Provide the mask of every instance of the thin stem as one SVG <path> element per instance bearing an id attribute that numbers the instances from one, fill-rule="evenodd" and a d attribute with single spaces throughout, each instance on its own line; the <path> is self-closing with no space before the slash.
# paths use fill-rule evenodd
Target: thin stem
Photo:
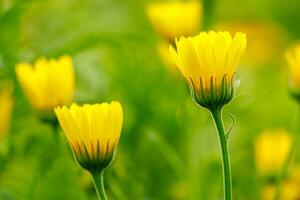
<path id="1" fill-rule="evenodd" d="M 99 200 L 107 200 L 107 197 L 105 191 L 104 184 L 104 180 L 103 176 L 104 170 L 100 171 L 102 172 L 96 172 L 92 173 L 94 185 L 97 195 Z"/>
<path id="2" fill-rule="evenodd" d="M 227 139 L 226 136 L 224 129 L 222 118 L 221 109 L 212 109 L 211 112 L 215 125 L 216 128 L 218 133 L 221 150 L 222 156 L 223 171 L 224 195 L 225 195 L 224 198 L 226 200 L 231 200 L 232 198 L 232 185 L 231 168 L 229 156 Z"/>

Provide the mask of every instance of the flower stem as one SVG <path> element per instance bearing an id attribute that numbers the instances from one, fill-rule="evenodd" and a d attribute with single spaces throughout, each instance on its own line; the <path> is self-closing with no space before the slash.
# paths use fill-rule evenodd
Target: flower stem
<path id="1" fill-rule="evenodd" d="M 213 109 L 211 110 L 210 110 L 218 133 L 221 150 L 222 156 L 223 171 L 224 195 L 224 199 L 227 200 L 231 200 L 232 198 L 232 185 L 231 168 L 229 156 L 228 147 L 227 137 L 224 128 L 222 119 L 222 115 L 221 113 L 222 109 Z"/>
<path id="2" fill-rule="evenodd" d="M 94 172 L 92 173 L 94 185 L 97 195 L 99 200 L 107 200 L 107 197 L 105 191 L 104 185 L 104 181 L 103 176 L 104 170 L 100 171 L 102 172 Z"/>

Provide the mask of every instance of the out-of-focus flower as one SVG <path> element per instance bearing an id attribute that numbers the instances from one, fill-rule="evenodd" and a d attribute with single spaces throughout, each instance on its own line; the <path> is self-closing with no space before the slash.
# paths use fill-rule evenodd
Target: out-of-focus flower
<path id="1" fill-rule="evenodd" d="M 245 50 L 247 41 L 244 33 L 236 33 L 233 38 L 228 32 L 215 32 L 211 31 L 209 32 L 202 32 L 198 35 L 194 37 L 182 37 L 178 40 L 176 40 L 176 50 L 170 45 L 170 51 L 177 66 L 189 84 L 194 101 L 202 106 L 210 109 L 213 108 L 221 107 L 231 101 L 234 93 L 233 82 L 233 77 L 239 62 Z"/>
<path id="2" fill-rule="evenodd" d="M 264 64 L 276 61 L 277 63 L 280 57 L 285 42 L 284 35 L 284 31 L 277 25 L 273 23 L 268 22 L 248 21 L 235 21 L 231 22 L 227 22 L 220 24 L 216 25 L 216 30 L 227 30 L 231 33 L 240 32 L 247 32 L 247 50 L 245 54 L 244 58 L 242 62 L 252 67 L 261 66 Z"/>
<path id="3" fill-rule="evenodd" d="M 118 143 L 121 131 L 123 119 L 123 115 L 122 108 L 119 102 L 112 102 L 109 104 L 107 103 L 79 106 L 73 103 L 69 109 L 66 106 L 55 108 L 55 112 L 59 121 L 72 148 L 75 156 L 81 166 L 92 173 L 101 171 L 109 165 L 113 158 L 115 149 Z"/>
<path id="4" fill-rule="evenodd" d="M 168 40 L 172 40 L 176 37 L 183 36 L 188 36 L 193 35 L 197 33 L 201 24 L 202 18 L 202 4 L 198 1 L 185 1 L 187 2 L 179 1 L 172 1 L 174 2 L 160 3 L 154 3 L 147 6 L 147 12 L 149 19 L 151 23 L 158 33 Z"/>
<path id="5" fill-rule="evenodd" d="M 266 130 L 260 135 L 258 137 L 255 142 L 255 146 L 254 146 L 256 166 L 259 173 L 263 175 L 273 175 L 281 169 L 285 161 L 291 147 L 292 143 L 292 139 L 290 135 L 286 130 L 282 129 L 276 130 Z"/>
<path id="6" fill-rule="evenodd" d="M 298 100 L 300 100 L 300 44 L 297 44 L 292 48 L 286 51 L 286 59 L 287 59 L 290 71 L 290 89 L 292 96 L 296 98 Z"/>
<path id="7" fill-rule="evenodd" d="M 283 182 L 279 192 L 279 199 L 282 200 L 296 200 L 300 199 L 300 168 L 299 166 L 295 166 L 297 167 L 294 167 L 289 175 L 289 177 Z M 268 185 L 264 187 L 262 191 L 262 200 L 272 200 L 274 199 L 275 191 L 275 186 L 273 185 Z"/>
<path id="8" fill-rule="evenodd" d="M 6 134 L 9 128 L 11 120 L 11 115 L 13 107 L 13 106 L 12 87 L 10 83 L 3 83 L 3 85 L 1 85 L 0 92 L 0 134 L 1 141 Z"/>
<path id="9" fill-rule="evenodd" d="M 39 59 L 32 65 L 28 63 L 20 63 L 16 65 L 16 73 L 20 84 L 26 95 L 33 107 L 40 111 L 51 111 L 54 107 L 58 106 L 72 103 L 74 91 L 74 71 L 73 67 L 72 58 L 68 56 L 63 56 L 56 60 L 53 59 L 49 60 L 42 58 Z"/>
<path id="10" fill-rule="evenodd" d="M 300 184 L 299 180 L 297 181 L 291 180 L 284 183 L 283 183 L 281 191 L 280 198 L 282 200 L 299 200 L 300 198 Z"/>

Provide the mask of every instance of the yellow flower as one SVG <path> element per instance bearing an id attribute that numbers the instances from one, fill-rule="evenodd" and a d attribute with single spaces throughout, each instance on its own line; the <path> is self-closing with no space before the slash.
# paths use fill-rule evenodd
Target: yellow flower
<path id="1" fill-rule="evenodd" d="M 123 115 L 122 108 L 119 102 L 111 102 L 110 104 L 106 103 L 80 106 L 73 103 L 69 109 L 66 106 L 55 108 L 55 112 L 68 140 L 79 163 L 82 167 L 90 171 L 96 171 L 104 169 L 112 161 L 115 149 L 119 140 L 123 119 Z"/>
<path id="2" fill-rule="evenodd" d="M 291 77 L 291 90 L 292 94 L 296 95 L 296 97 L 300 95 L 299 93 L 300 91 L 300 44 L 296 44 L 294 47 L 286 51 L 286 57 L 289 65 Z"/>
<path id="3" fill-rule="evenodd" d="M 211 31 L 209 32 L 202 32 L 198 35 L 194 37 L 180 37 L 180 39 L 176 39 L 176 50 L 170 45 L 170 51 L 177 66 L 188 82 L 191 89 L 192 95 L 195 101 L 200 105 L 207 108 L 216 107 L 221 107 L 226 104 L 232 99 L 234 91 L 233 86 L 233 77 L 239 62 L 244 52 L 247 43 L 245 34 L 237 32 L 233 38 L 228 32 L 217 32 Z"/>
<path id="4" fill-rule="evenodd" d="M 189 1 L 185 2 L 177 1 L 162 3 L 155 3 L 151 4 L 147 7 L 147 11 L 148 17 L 153 26 L 159 34 L 160 34 L 164 37 L 170 40 L 183 35 L 188 36 L 193 35 L 197 33 L 202 19 L 202 4 L 198 1 Z"/>
<path id="5" fill-rule="evenodd" d="M 71 103 L 73 99 L 74 87 L 74 72 L 73 65 L 71 57 L 67 56 L 63 56 L 56 60 L 47 60 L 44 58 L 39 59 L 32 65 L 28 63 L 20 63 L 16 65 L 16 73 L 20 84 L 26 95 L 33 107 L 41 111 L 48 111 L 53 109 L 54 107 Z"/>
<path id="6" fill-rule="evenodd" d="M 284 183 L 283 183 L 280 196 L 282 200 L 299 200 L 300 196 L 300 183 L 298 179 L 298 182 L 294 182 L 292 179 L 291 181 L 287 181 Z"/>
<path id="7" fill-rule="evenodd" d="M 285 161 L 291 147 L 292 143 L 292 139 L 288 132 L 282 129 L 276 130 L 266 130 L 256 139 L 254 148 L 256 165 L 257 169 L 260 174 L 267 175 L 273 175 L 281 169 Z"/>
<path id="8" fill-rule="evenodd" d="M 1 141 L 2 139 L 6 134 L 9 128 L 11 119 L 11 115 L 13 107 L 12 86 L 11 88 L 11 85 L 4 84 L 5 86 L 5 88 L 1 88 L 0 95 L 0 120 L 0 137 Z"/>
<path id="9" fill-rule="evenodd" d="M 280 200 L 296 200 L 300 199 L 300 180 L 299 173 L 300 168 L 299 166 L 295 166 L 291 171 L 286 180 L 284 181 L 283 182 L 280 190 L 279 197 Z M 273 185 L 268 185 L 264 187 L 261 194 L 262 196 L 262 200 L 272 200 L 274 199 L 275 191 L 275 186 Z"/>

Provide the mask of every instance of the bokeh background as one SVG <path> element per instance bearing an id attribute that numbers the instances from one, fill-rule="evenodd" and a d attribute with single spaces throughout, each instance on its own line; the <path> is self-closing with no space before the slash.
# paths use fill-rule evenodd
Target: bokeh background
<path id="1" fill-rule="evenodd" d="M 0 78 L 12 84 L 13 107 L 9 127 L 0 142 L 0 200 L 35 200 L 74 199 L 79 200 L 96 199 L 90 175 L 77 165 L 61 130 L 59 142 L 53 139 L 53 127 L 39 119 L 38 115 L 28 102 L 16 79 L 15 68 L 16 63 L 27 61 L 31 63 L 39 57 L 56 58 L 63 55 L 72 55 L 76 76 L 75 101 L 81 104 L 117 100 L 121 102 L 124 108 L 124 125 L 115 160 L 105 173 L 105 183 L 109 199 L 124 200 L 161 200 L 165 199 L 178 200 L 215 200 L 222 199 L 222 170 L 217 136 L 209 113 L 192 102 L 186 82 L 175 67 L 166 63 L 157 50 L 157 45 L 162 39 L 152 26 L 147 16 L 146 7 L 154 1 L 146 0 L 0 0 Z M 283 1 L 277 0 L 202 0 L 203 10 L 200 30 L 226 30 L 231 32 L 242 31 L 247 33 L 248 47 L 235 78 L 236 96 L 223 112 L 226 127 L 230 126 L 231 120 L 228 113 L 233 114 L 236 118 L 230 141 L 230 150 L 232 165 L 234 199 L 243 200 L 272 199 L 270 197 L 280 170 L 264 173 L 260 172 L 259 158 L 264 152 L 264 148 L 255 147 L 260 135 L 267 132 L 271 138 L 279 132 L 294 141 L 300 134 L 297 102 L 290 97 L 288 91 L 288 68 L 284 55 L 285 50 L 300 38 L 300 2 L 296 0 Z M 290 197 L 282 197 L 281 200 L 298 200 L 300 184 L 299 171 L 300 161 L 296 152 L 283 183 Z M 273 145 L 265 144 L 269 149 L 266 157 L 279 157 L 283 139 L 271 140 Z M 1 116 L 0 121 L 4 121 L 5 116 Z"/>

